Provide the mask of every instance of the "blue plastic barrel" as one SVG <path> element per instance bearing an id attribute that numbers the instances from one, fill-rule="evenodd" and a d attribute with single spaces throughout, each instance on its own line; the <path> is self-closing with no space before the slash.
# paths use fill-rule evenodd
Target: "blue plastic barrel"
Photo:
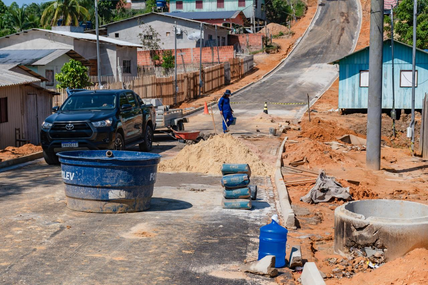
<path id="1" fill-rule="evenodd" d="M 221 170 L 223 175 L 233 174 L 242 173 L 247 174 L 250 178 L 251 174 L 251 170 L 249 165 L 247 164 L 223 164 Z"/>
<path id="2" fill-rule="evenodd" d="M 246 174 L 229 174 L 231 175 L 227 175 L 223 176 L 221 182 L 222 186 L 226 188 L 227 189 L 234 189 L 239 188 L 246 187 L 250 182 L 249 176 Z"/>
<path id="3" fill-rule="evenodd" d="M 166 2 L 168 1 L 164 0 L 157 0 L 156 3 L 157 8 L 162 8 L 166 7 Z"/>
<path id="4" fill-rule="evenodd" d="M 242 188 L 230 190 L 224 190 L 224 197 L 227 199 L 244 199 L 248 198 L 248 200 L 251 196 L 251 192 L 249 188 L 247 186 L 246 188 Z"/>
<path id="5" fill-rule="evenodd" d="M 61 165 L 62 178 L 65 185 L 65 190 L 67 205 L 70 209 L 88 212 L 110 213 L 143 211 L 149 208 L 157 173 L 157 166 L 160 160 L 160 155 L 151 153 L 124 151 L 86 150 L 88 151 L 66 151 L 58 154 Z"/>
<path id="6" fill-rule="evenodd" d="M 286 248 L 287 236 L 288 230 L 281 226 L 277 222 L 273 221 L 269 224 L 260 228 L 259 246 L 258 255 L 258 260 L 259 260 L 268 255 L 275 255 L 275 267 L 277 268 L 284 267 L 286 264 L 285 258 L 286 254 Z"/>

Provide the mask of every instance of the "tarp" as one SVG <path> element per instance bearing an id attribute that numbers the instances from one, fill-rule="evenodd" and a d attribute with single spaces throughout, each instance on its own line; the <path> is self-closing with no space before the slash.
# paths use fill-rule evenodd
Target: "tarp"
<path id="1" fill-rule="evenodd" d="M 307 203 L 315 203 L 328 202 L 334 198 L 337 198 L 345 200 L 351 200 L 352 198 L 349 192 L 349 187 L 345 188 L 332 177 L 327 176 L 324 171 L 321 171 L 316 181 L 315 185 L 306 195 L 301 197 L 300 200 Z"/>

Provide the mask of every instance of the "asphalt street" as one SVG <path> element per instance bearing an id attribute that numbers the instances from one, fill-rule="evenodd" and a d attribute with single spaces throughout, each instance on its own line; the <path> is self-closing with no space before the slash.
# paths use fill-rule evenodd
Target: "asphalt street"
<path id="1" fill-rule="evenodd" d="M 236 116 L 255 116 L 263 110 L 264 102 L 285 103 L 306 103 L 308 94 L 311 100 L 320 95 L 327 89 L 338 75 L 338 68 L 328 63 L 345 56 L 353 51 L 358 37 L 361 19 L 359 13 L 359 4 L 354 0 L 346 1 L 338 0 L 323 0 L 319 5 L 317 14 L 306 34 L 299 42 L 298 46 L 276 71 L 258 82 L 231 97 L 231 102 L 244 102 L 233 106 Z M 307 107 L 300 105 L 268 104 L 269 114 L 287 117 L 294 117 L 300 109 Z"/>

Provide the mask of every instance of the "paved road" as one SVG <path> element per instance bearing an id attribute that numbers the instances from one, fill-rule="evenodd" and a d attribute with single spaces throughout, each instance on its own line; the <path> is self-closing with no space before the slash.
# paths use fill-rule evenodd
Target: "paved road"
<path id="1" fill-rule="evenodd" d="M 64 189 L 59 166 L 48 166 L 40 159 L 21 168 L 0 173 L 0 284 L 277 284 L 268 278 L 243 273 L 238 270 L 245 260 L 257 260 L 257 255 L 259 228 L 267 222 L 269 217 L 276 212 L 273 189 L 269 178 L 262 177 L 252 178 L 252 183 L 260 186 L 258 200 L 253 202 L 253 209 L 249 211 L 221 209 L 223 191 L 220 185 L 220 177 L 191 174 L 178 174 L 158 173 L 151 209 L 145 212 L 122 214 L 101 214 L 77 212 L 66 208 Z M 171 155 L 183 146 L 161 137 L 156 148 L 157 152 Z"/>
<path id="2" fill-rule="evenodd" d="M 352 52 L 359 34 L 360 22 L 359 12 L 360 8 L 356 0 L 343 1 L 331 0 L 322 0 L 317 16 L 309 30 L 296 49 L 277 71 L 251 87 L 233 96 L 231 101 L 240 102 L 259 102 L 255 104 L 239 104 L 234 106 L 235 113 L 239 116 L 253 116 L 263 111 L 263 102 L 307 102 L 307 93 L 313 98 L 323 93 L 329 86 L 338 74 L 337 68 L 329 63 Z M 302 106 L 296 105 L 268 105 L 270 114 L 280 115 L 293 117 Z"/>

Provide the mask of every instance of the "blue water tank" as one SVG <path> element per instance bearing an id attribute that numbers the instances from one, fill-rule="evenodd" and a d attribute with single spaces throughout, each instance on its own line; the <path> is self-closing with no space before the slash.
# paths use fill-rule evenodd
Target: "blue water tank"
<path id="1" fill-rule="evenodd" d="M 161 156 L 157 154 L 141 152 L 121 151 L 86 150 L 84 151 L 65 151 L 58 154 L 61 165 L 62 178 L 65 185 L 65 190 L 67 205 L 70 209 L 88 212 L 95 212 L 110 213 L 142 211 L 149 208 L 154 187 L 156 181 L 157 167 Z"/>
<path id="2" fill-rule="evenodd" d="M 285 258 L 286 254 L 286 248 L 287 236 L 288 230 L 281 226 L 275 220 L 271 220 L 273 221 L 269 224 L 260 228 L 259 246 L 258 255 L 258 260 L 259 260 L 268 255 L 275 255 L 275 267 L 277 268 L 284 267 L 286 264 Z"/>
<path id="3" fill-rule="evenodd" d="M 166 0 L 157 0 L 156 3 L 157 8 L 162 8 L 166 7 L 166 2 L 167 4 Z"/>

